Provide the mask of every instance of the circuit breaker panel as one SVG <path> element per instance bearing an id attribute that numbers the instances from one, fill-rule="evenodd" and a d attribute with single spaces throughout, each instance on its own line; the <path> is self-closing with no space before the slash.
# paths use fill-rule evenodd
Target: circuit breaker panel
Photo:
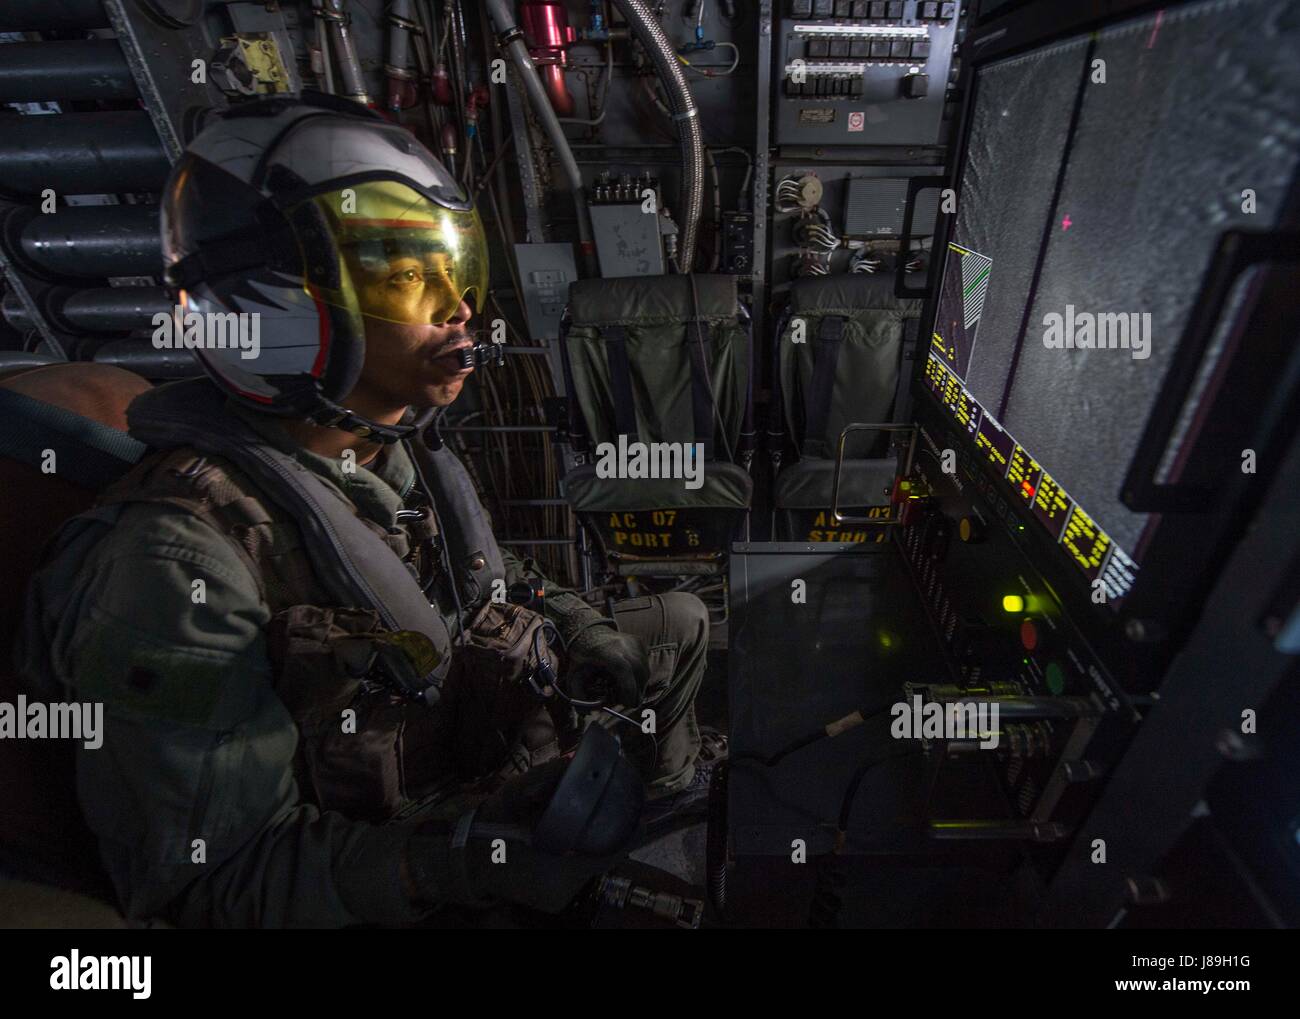
<path id="1" fill-rule="evenodd" d="M 933 145 L 938 143 L 960 5 L 955 2 L 927 2 L 923 0 L 785 0 L 779 30 L 776 74 L 780 79 L 775 120 L 776 145 Z"/>

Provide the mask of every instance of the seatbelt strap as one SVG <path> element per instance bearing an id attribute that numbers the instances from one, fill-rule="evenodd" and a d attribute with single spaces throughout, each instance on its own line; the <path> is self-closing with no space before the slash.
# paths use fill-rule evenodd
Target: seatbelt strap
<path id="1" fill-rule="evenodd" d="M 713 459 L 715 427 L 715 419 L 713 403 L 710 393 L 709 381 L 711 340 L 706 323 L 696 320 L 693 324 L 694 337 L 688 339 L 691 380 L 691 393 L 694 440 L 703 444 L 704 460 Z"/>
<path id="2" fill-rule="evenodd" d="M 566 391 L 565 395 L 570 443 L 575 451 L 585 452 L 589 445 L 589 434 L 584 416 L 577 398 L 568 342 L 570 323 L 567 313 L 560 319 L 558 339 L 562 369 Z"/>
<path id="3" fill-rule="evenodd" d="M 742 361 L 746 372 L 746 399 L 742 423 L 742 429 L 737 451 L 737 457 L 742 467 L 748 470 L 752 459 L 756 436 L 753 408 L 755 361 L 753 342 L 753 322 L 748 313 L 742 313 L 741 318 L 745 339 L 745 349 Z"/>
<path id="4" fill-rule="evenodd" d="M 787 309 L 778 320 L 775 328 L 771 362 L 770 395 L 767 424 L 769 455 L 779 458 L 783 451 L 785 436 L 785 413 L 781 372 L 781 346 L 791 319 L 791 312 Z"/>
<path id="5" fill-rule="evenodd" d="M 416 437 L 405 441 L 404 445 L 417 470 L 417 477 L 427 488 L 426 495 L 431 499 L 433 515 L 453 574 L 453 579 L 465 605 L 474 605 L 489 597 L 497 580 L 505 581 L 506 571 L 503 558 L 485 513 L 472 509 L 479 506 L 477 492 L 467 471 L 450 450 L 444 447 L 434 451 Z"/>
<path id="6" fill-rule="evenodd" d="M 821 318 L 818 331 L 818 344 L 814 356 L 814 366 L 806 404 L 807 417 L 802 445 L 804 455 L 812 456 L 815 448 L 827 442 L 826 431 L 829 420 L 840 347 L 843 339 L 845 324 L 844 316 L 826 315 Z"/>
<path id="7" fill-rule="evenodd" d="M 917 339 L 920 323 L 919 317 L 902 319 L 902 336 L 895 395 L 890 419 L 895 422 L 906 421 L 910 415 L 911 405 L 911 396 L 910 383 L 918 351 Z"/>
<path id="8" fill-rule="evenodd" d="M 598 332 L 604 342 L 607 361 L 610 373 L 612 396 L 614 400 L 613 411 L 617 433 L 628 437 L 628 443 L 637 441 L 636 413 L 632 387 L 630 363 L 627 351 L 627 335 L 622 325 L 601 325 Z"/>
<path id="9" fill-rule="evenodd" d="M 148 447 L 126 433 L 64 408 L 0 387 L 0 453 L 40 470 L 45 462 L 44 454 L 47 449 L 55 451 L 57 475 L 89 489 L 98 490 L 125 474 L 143 455 Z"/>

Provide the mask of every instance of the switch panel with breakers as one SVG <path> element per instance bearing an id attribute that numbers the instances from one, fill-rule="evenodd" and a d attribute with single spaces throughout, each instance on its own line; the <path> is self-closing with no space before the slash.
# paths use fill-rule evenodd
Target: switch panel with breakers
<path id="1" fill-rule="evenodd" d="M 919 0 L 788 0 L 779 33 L 780 66 L 775 139 L 778 145 L 926 145 L 937 144 L 961 4 Z"/>

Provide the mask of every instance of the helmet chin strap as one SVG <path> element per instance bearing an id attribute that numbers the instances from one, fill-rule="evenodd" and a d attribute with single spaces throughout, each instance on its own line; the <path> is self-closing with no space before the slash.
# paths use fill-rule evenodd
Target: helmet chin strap
<path id="1" fill-rule="evenodd" d="M 317 395 L 317 408 L 307 415 L 310 420 L 321 426 L 342 429 L 360 437 L 387 445 L 394 444 L 417 434 L 427 427 L 441 408 L 434 406 L 423 411 L 406 424 L 387 425 L 372 421 L 341 406 L 322 395 Z"/>
<path id="2" fill-rule="evenodd" d="M 309 419 L 322 426 L 342 429 L 363 438 L 388 445 L 402 441 L 425 430 L 445 408 L 437 406 L 426 409 L 406 424 L 384 425 L 352 412 L 318 392 L 315 397 L 315 409 L 308 414 Z M 465 369 L 504 364 L 504 350 L 500 344 L 479 342 L 471 347 L 455 351 L 460 368 Z M 436 431 L 430 442 L 430 448 L 437 449 L 442 447 L 442 436 Z"/>

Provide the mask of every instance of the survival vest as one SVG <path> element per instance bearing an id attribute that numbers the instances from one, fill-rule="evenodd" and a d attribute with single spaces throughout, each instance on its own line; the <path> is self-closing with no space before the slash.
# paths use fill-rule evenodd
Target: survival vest
<path id="1" fill-rule="evenodd" d="M 449 449 L 430 450 L 419 440 L 405 443 L 433 502 L 399 514 L 398 525 L 387 528 L 365 517 L 336 487 L 272 445 L 229 410 L 220 391 L 206 378 L 167 384 L 138 397 L 127 411 L 130 433 L 154 449 L 123 477 L 103 491 L 89 517 L 115 523 L 124 503 L 160 503 L 187 510 L 226 537 L 244 560 L 272 614 L 266 633 L 275 686 L 300 732 L 294 772 L 303 799 L 359 819 L 385 822 L 445 786 L 472 779 L 483 765 L 523 768 L 555 752 L 553 732 L 533 719 L 523 726 L 523 739 L 488 757 L 466 749 L 464 693 L 448 679 L 452 663 L 452 640 L 440 610 L 431 604 L 420 579 L 438 570 L 437 542 L 442 542 L 461 605 L 471 616 L 506 570 L 469 475 Z M 355 731 L 340 724 L 345 708 L 354 710 Z"/>

